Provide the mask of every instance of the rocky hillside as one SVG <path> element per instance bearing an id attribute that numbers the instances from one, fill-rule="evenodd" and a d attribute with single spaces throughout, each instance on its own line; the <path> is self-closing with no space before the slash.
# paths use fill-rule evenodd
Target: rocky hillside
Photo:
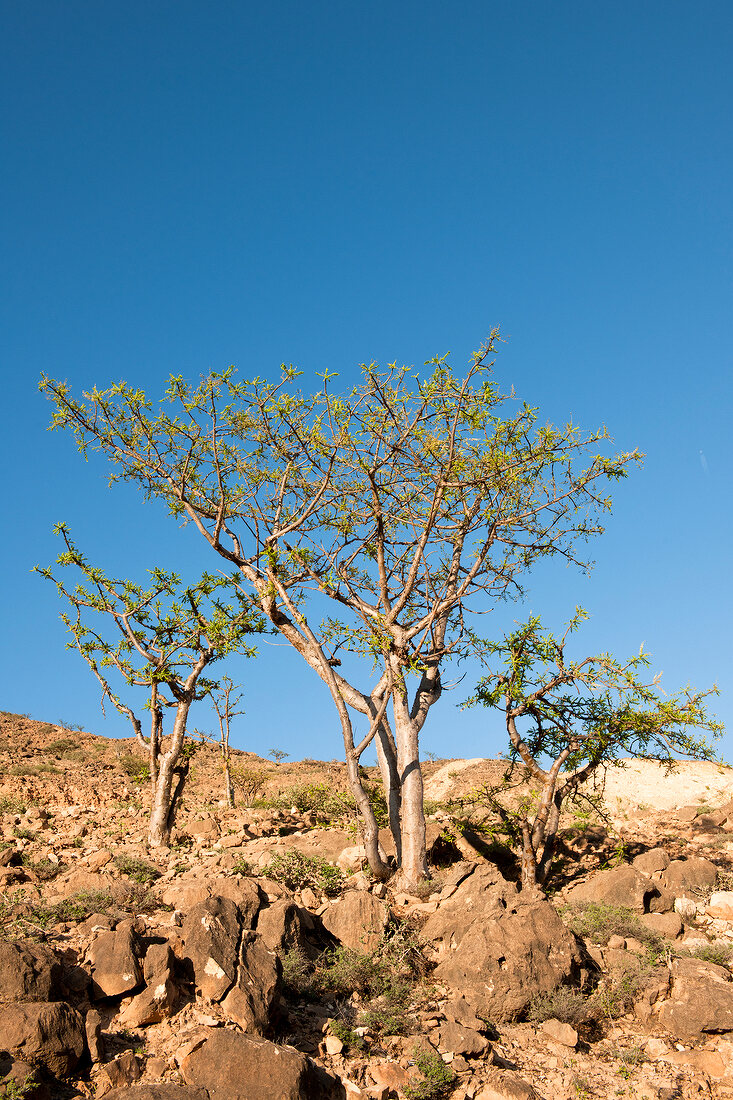
<path id="1" fill-rule="evenodd" d="M 567 817 L 551 896 L 519 892 L 513 855 L 496 842 L 479 792 L 502 771 L 498 761 L 437 761 L 426 765 L 426 795 L 433 880 L 419 897 L 396 893 L 366 875 L 341 763 L 275 763 L 236 753 L 237 808 L 226 808 L 216 747 L 198 748 L 170 852 L 152 855 L 144 845 L 147 794 L 144 760 L 133 744 L 5 714 L 0 721 L 0 1097 L 250 1100 L 323 1097 L 482 1100 L 733 1097 L 733 771 L 725 766 L 686 764 L 667 776 L 652 766 L 632 764 L 607 775 L 604 816 Z"/>

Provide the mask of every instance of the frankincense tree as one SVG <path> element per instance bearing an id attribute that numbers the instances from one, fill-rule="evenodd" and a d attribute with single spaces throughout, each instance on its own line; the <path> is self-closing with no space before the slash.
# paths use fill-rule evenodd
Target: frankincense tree
<path id="1" fill-rule="evenodd" d="M 239 588 L 327 686 L 340 721 L 350 785 L 360 813 L 369 864 L 381 879 L 391 872 L 379 849 L 377 822 L 359 774 L 359 757 L 375 741 L 402 881 L 412 885 L 427 876 L 419 738 L 430 711 L 441 695 L 445 663 L 472 653 L 478 644 L 470 616 L 521 590 L 523 579 L 537 559 L 554 556 L 585 566 L 582 543 L 602 530 L 600 515 L 609 508 L 608 484 L 625 475 L 638 453 L 609 454 L 605 430 L 585 433 L 570 423 L 557 428 L 540 422 L 536 410 L 504 393 L 494 378 L 491 359 L 499 336 L 495 331 L 461 378 L 444 358 L 432 360 L 423 373 L 408 367 L 365 365 L 361 384 L 341 395 L 332 393 L 333 375 L 323 374 L 321 388 L 310 396 L 298 391 L 296 369 L 283 366 L 280 381 L 239 381 L 233 369 L 205 376 L 196 386 L 175 376 L 157 408 L 144 393 L 122 383 L 75 398 L 67 385 L 44 377 L 41 386 L 56 404 L 54 426 L 72 430 L 82 451 L 99 450 L 112 462 L 112 478 L 135 482 L 146 496 L 163 499 L 173 516 L 193 523 L 211 550 L 236 571 Z"/>
<path id="2" fill-rule="evenodd" d="M 61 523 L 56 529 L 66 547 L 57 560 L 58 570 L 37 568 L 42 575 L 53 582 L 71 609 L 61 615 L 73 639 L 68 645 L 78 649 L 102 687 L 102 707 L 107 699 L 118 712 L 130 720 L 138 741 L 148 755 L 151 784 L 151 807 L 148 838 L 151 847 L 167 846 L 188 768 L 185 741 L 190 708 L 218 688 L 217 682 L 204 675 L 215 662 L 235 652 L 249 657 L 255 654 L 248 637 L 261 629 L 261 617 L 224 578 L 204 574 L 196 584 L 184 586 L 177 575 L 158 569 L 150 570 L 151 584 L 147 589 L 129 580 L 111 579 L 98 567 L 90 565 L 73 542 L 67 528 Z M 150 733 L 144 733 L 140 707 L 126 702 L 120 689 L 112 686 L 113 675 L 121 685 L 142 690 L 150 717 Z M 78 577 L 77 583 L 65 583 L 59 572 L 69 570 Z M 168 731 L 164 721 L 167 711 L 173 716 Z"/>

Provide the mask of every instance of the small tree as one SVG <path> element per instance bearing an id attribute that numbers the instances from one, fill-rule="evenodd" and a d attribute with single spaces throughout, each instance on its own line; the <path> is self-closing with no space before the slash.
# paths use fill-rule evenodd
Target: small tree
<path id="1" fill-rule="evenodd" d="M 454 374 L 445 357 L 432 360 L 423 375 L 408 368 L 364 366 L 362 384 L 343 396 L 331 395 L 332 375 L 324 374 L 320 391 L 308 397 L 295 389 L 297 371 L 285 365 L 279 382 L 237 381 L 233 370 L 208 375 L 196 387 L 175 376 L 157 412 L 144 394 L 122 383 L 75 400 L 67 385 L 44 377 L 41 386 L 57 405 L 53 425 L 73 430 L 81 450 L 100 449 L 113 463 L 112 479 L 132 480 L 149 497 L 162 497 L 175 517 L 190 520 L 214 552 L 237 569 L 241 587 L 328 688 L 341 724 L 349 783 L 360 814 L 369 866 L 379 879 L 391 874 L 379 848 L 377 822 L 359 773 L 359 759 L 375 739 L 402 880 L 410 886 L 428 875 L 419 738 L 429 713 L 442 694 L 441 671 L 447 662 L 476 651 L 469 613 L 488 611 L 496 601 L 520 592 L 523 575 L 538 558 L 557 555 L 583 566 L 579 544 L 602 530 L 598 515 L 610 507 L 605 486 L 623 475 L 639 454 L 605 455 L 606 430 L 586 434 L 570 423 L 558 428 L 539 423 L 536 411 L 502 392 L 493 377 L 491 360 L 498 338 L 496 331 L 474 358 L 464 379 Z M 355 716 L 366 726 L 357 736 Z"/>
<path id="2" fill-rule="evenodd" d="M 708 716 L 705 700 L 718 689 L 698 693 L 689 688 L 671 697 L 662 697 L 656 689 L 659 677 L 648 683 L 642 678 L 651 660 L 643 651 L 623 663 L 606 653 L 574 661 L 566 659 L 566 639 L 588 615 L 579 608 L 560 639 L 543 630 L 539 618 L 534 617 L 497 643 L 488 643 L 488 654 L 499 658 L 499 670 L 480 680 L 475 697 L 465 705 L 480 703 L 503 712 L 510 744 L 508 765 L 500 785 L 483 792 L 521 847 L 522 885 L 528 888 L 545 882 L 550 871 L 562 806 L 583 791 L 583 785 L 609 762 L 629 757 L 658 761 L 670 768 L 678 758 L 714 759 L 713 741 L 720 735 L 721 725 Z M 524 796 L 514 807 L 506 800 L 513 788 L 528 782 L 536 787 L 533 797 Z"/>
<path id="3" fill-rule="evenodd" d="M 216 691 L 212 695 L 212 702 L 217 715 L 219 726 L 219 743 L 224 775 L 225 797 L 227 806 L 231 808 L 235 806 L 234 786 L 231 773 L 230 734 L 230 725 L 232 718 L 243 715 L 244 711 L 232 709 L 241 702 L 242 695 L 233 696 L 234 682 L 228 677 L 224 677 Z"/>
<path id="4" fill-rule="evenodd" d="M 148 755 L 151 781 L 151 808 L 148 837 L 151 847 L 167 846 L 189 764 L 184 745 L 190 706 L 210 694 L 218 685 L 203 675 L 211 664 L 234 651 L 251 657 L 255 651 L 245 643 L 245 637 L 260 628 L 260 620 L 235 591 L 234 604 L 226 604 L 221 597 L 229 582 L 205 574 L 196 585 L 182 586 L 179 576 L 156 569 L 151 571 L 152 586 L 146 589 L 128 580 L 110 579 L 101 569 L 91 566 L 73 543 L 63 523 L 55 529 L 67 546 L 56 562 L 63 569 L 74 569 L 83 581 L 69 587 L 49 569 L 38 569 L 71 605 L 71 614 L 61 614 L 73 638 L 69 646 L 79 650 L 102 687 L 102 710 L 106 699 L 131 722 L 137 739 Z M 145 736 L 139 715 L 110 685 L 110 671 L 130 687 L 144 689 L 148 695 L 147 708 L 150 713 L 150 736 Z M 165 736 L 164 714 L 169 709 L 173 715 L 171 732 Z"/>

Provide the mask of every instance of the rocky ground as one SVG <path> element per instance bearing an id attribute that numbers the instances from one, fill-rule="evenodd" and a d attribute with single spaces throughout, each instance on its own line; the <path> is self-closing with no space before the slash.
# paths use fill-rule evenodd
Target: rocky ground
<path id="1" fill-rule="evenodd" d="M 145 846 L 147 783 L 135 745 L 7 714 L 0 716 L 0 1097 L 132 1097 L 142 1100 L 219 1100 L 323 1097 L 482 1100 L 733 1097 L 733 769 L 687 763 L 668 776 L 652 765 L 634 765 L 608 774 L 605 817 L 564 821 L 559 870 L 548 896 L 518 891 L 514 861 L 478 827 L 489 820 L 476 791 L 500 773 L 498 761 L 438 761 L 425 765 L 429 840 L 435 878 L 418 897 L 396 893 L 366 875 L 340 763 L 269 763 L 250 754 L 235 754 L 238 808 L 225 807 L 216 747 L 196 751 L 171 851 L 153 854 Z"/>

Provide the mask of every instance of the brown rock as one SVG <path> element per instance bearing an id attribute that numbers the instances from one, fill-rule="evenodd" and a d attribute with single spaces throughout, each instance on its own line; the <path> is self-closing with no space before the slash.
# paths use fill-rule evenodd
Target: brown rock
<path id="1" fill-rule="evenodd" d="M 568 1024 L 555 1019 L 548 1019 L 542 1023 L 542 1032 L 549 1039 L 568 1047 L 575 1048 L 578 1041 L 578 1034 L 576 1030 Z"/>
<path id="2" fill-rule="evenodd" d="M 48 947 L 38 944 L 11 942 L 0 939 L 0 997 L 5 1000 L 24 1001 L 49 1001 L 57 999 L 59 995 L 59 984 L 62 968 L 55 955 Z"/>
<path id="3" fill-rule="evenodd" d="M 238 907 L 231 899 L 218 897 L 208 899 L 193 907 L 183 923 L 182 934 L 186 955 L 193 965 L 196 984 L 202 995 L 213 1001 L 219 1001 L 234 983 L 237 971 L 237 952 L 240 934 L 240 919 Z"/>
<path id="4" fill-rule="evenodd" d="M 369 1062 L 368 1072 L 376 1087 L 397 1093 L 405 1088 L 410 1082 L 410 1076 L 408 1070 L 397 1062 L 376 1062 Z"/>
<path id="5" fill-rule="evenodd" d="M 714 887 L 717 875 L 717 870 L 714 864 L 705 858 L 693 857 L 689 859 L 672 861 L 662 874 L 661 879 L 663 885 L 677 897 L 688 893 L 697 894 L 706 892 Z"/>
<path id="6" fill-rule="evenodd" d="M 29 1003 L 16 1003 L 0 1008 L 0 1032 L 2 1047 L 15 1056 L 34 1065 L 43 1066 L 56 1076 L 67 1077 L 73 1072 L 85 1051 L 85 1032 L 83 1019 L 75 1009 L 63 1002 L 33 1002 Z"/>
<path id="7" fill-rule="evenodd" d="M 5 1063 L 5 1058 L 0 1057 L 0 1075 L 4 1075 L 0 1081 L 0 1097 L 22 1096 L 24 1100 L 51 1100 L 51 1092 L 49 1086 L 41 1079 L 37 1068 L 24 1061 L 18 1060 L 12 1060 L 12 1065 L 8 1067 Z"/>
<path id="8" fill-rule="evenodd" d="M 288 899 L 281 899 L 260 911 L 256 928 L 266 947 L 272 951 L 286 951 L 298 948 L 307 956 L 315 958 L 322 950 L 322 946 L 311 942 L 307 933 L 313 926 L 313 919 L 307 912 Z"/>
<path id="9" fill-rule="evenodd" d="M 633 859 L 632 864 L 636 869 L 645 874 L 652 875 L 656 872 L 661 872 L 670 864 L 670 858 L 665 849 L 658 847 L 649 850 L 640 854 Z"/>
<path id="10" fill-rule="evenodd" d="M 673 912 L 668 912 L 664 913 L 651 913 L 639 915 L 643 924 L 664 936 L 671 939 L 674 939 L 681 935 L 683 930 L 683 923 L 679 915 Z"/>
<path id="11" fill-rule="evenodd" d="M 733 920 L 733 891 L 717 891 L 712 894 L 707 905 L 706 912 L 709 916 L 719 919 L 729 920 Z"/>
<path id="12" fill-rule="evenodd" d="M 443 951 L 434 974 L 436 980 L 464 993 L 468 1002 L 478 1015 L 496 1021 L 508 1020 L 517 1017 L 535 996 L 552 991 L 575 976 L 580 970 L 580 956 L 574 936 L 568 931 L 549 902 L 520 895 L 497 912 L 488 893 L 486 915 L 474 910 L 475 918 L 461 936 L 457 925 L 454 936 L 458 941 L 453 950 Z M 440 910 L 423 928 L 424 937 L 432 927 L 442 927 L 437 923 L 442 914 Z M 450 901 L 459 896 L 459 890 Z"/>
<path id="13" fill-rule="evenodd" d="M 139 1079 L 141 1075 L 140 1061 L 132 1051 L 126 1051 L 102 1066 L 100 1085 L 103 1084 L 103 1090 L 105 1094 L 109 1094 L 109 1088 L 121 1089 L 131 1085 Z"/>
<path id="14" fill-rule="evenodd" d="M 334 1100 L 345 1095 L 343 1087 L 336 1079 L 318 1070 L 306 1056 L 293 1049 L 230 1031 L 221 1030 L 214 1033 L 207 1041 L 192 1052 L 182 1063 L 182 1071 L 187 1084 L 207 1090 L 211 1100 L 298 1100 Z"/>
<path id="15" fill-rule="evenodd" d="M 388 916 L 387 906 L 371 894 L 363 891 L 350 890 L 322 914 L 322 924 L 343 945 L 357 952 L 369 952 L 377 946 L 385 930 Z"/>
<path id="16" fill-rule="evenodd" d="M 641 912 L 648 910 L 651 899 L 660 892 L 656 883 L 647 875 L 641 873 L 637 868 L 627 864 L 623 864 L 617 867 L 599 872 L 567 893 L 568 899 L 573 902 L 580 901 L 594 902 L 623 907 Z"/>
<path id="17" fill-rule="evenodd" d="M 85 1031 L 86 1039 L 92 1062 L 97 1063 L 103 1060 L 104 1056 L 104 1046 L 101 1033 L 102 1031 L 102 1019 L 100 1013 L 95 1009 L 90 1009 L 87 1013 L 85 1019 Z"/>
<path id="18" fill-rule="evenodd" d="M 208 1092 L 192 1087 L 161 1083 L 151 1083 L 117 1088 L 105 1094 L 105 1100 L 209 1100 Z"/>
<path id="19" fill-rule="evenodd" d="M 267 949 L 261 937 L 256 932 L 244 932 L 241 945 L 237 981 L 221 1002 L 221 1007 L 244 1031 L 265 1034 L 272 1021 L 272 1016 L 278 1002 L 280 967 L 277 957 Z"/>
<path id="20" fill-rule="evenodd" d="M 523 1078 L 518 1074 L 511 1071 L 495 1069 L 491 1071 L 488 1081 L 482 1085 L 476 1094 L 474 1100 L 543 1100 L 534 1088 Z"/>
<path id="21" fill-rule="evenodd" d="M 92 986 L 94 997 L 101 998 L 118 996 L 131 992 L 142 983 L 142 971 L 139 960 L 139 943 L 131 923 L 127 921 L 119 925 L 116 930 L 101 933 L 92 943 L 89 952 L 89 958 L 92 968 Z"/>
<path id="22" fill-rule="evenodd" d="M 473 1057 L 483 1054 L 490 1046 L 489 1041 L 475 1030 L 454 1022 L 446 1022 L 440 1026 L 438 1047 L 440 1051 Z"/>

